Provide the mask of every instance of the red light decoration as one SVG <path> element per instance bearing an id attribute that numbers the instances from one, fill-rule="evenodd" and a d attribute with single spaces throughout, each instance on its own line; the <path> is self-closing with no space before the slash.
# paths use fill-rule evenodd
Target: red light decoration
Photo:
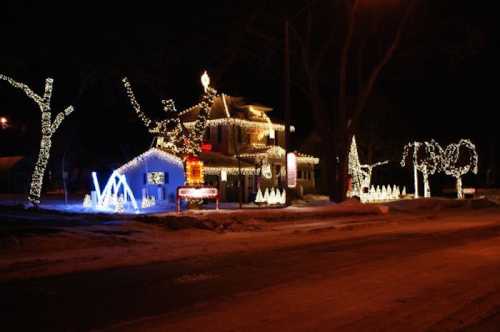
<path id="1" fill-rule="evenodd" d="M 202 152 L 211 152 L 213 148 L 212 144 L 207 143 L 203 143 L 205 144 L 202 144 Z"/>
<path id="2" fill-rule="evenodd" d="M 189 156 L 186 160 L 186 174 L 187 184 L 190 186 L 199 186 L 204 184 L 204 163 L 194 156 Z"/>

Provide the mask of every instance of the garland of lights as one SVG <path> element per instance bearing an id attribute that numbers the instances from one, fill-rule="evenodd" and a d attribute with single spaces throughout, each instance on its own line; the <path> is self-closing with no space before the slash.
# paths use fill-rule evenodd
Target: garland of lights
<path id="1" fill-rule="evenodd" d="M 119 174 L 125 174 L 129 171 L 139 166 L 141 166 L 141 162 L 145 159 L 149 158 L 153 155 L 167 162 L 172 163 L 179 166 L 179 167 L 183 167 L 183 163 L 181 159 L 176 156 L 156 148 L 153 148 L 148 151 L 137 157 L 115 171 Z"/>
<path id="2" fill-rule="evenodd" d="M 464 196 L 463 191 L 463 186 L 462 177 L 472 171 L 472 173 L 477 174 L 478 172 L 478 154 L 476 150 L 476 146 L 468 139 L 462 139 L 456 144 L 450 144 L 444 152 L 442 160 L 442 166 L 445 173 L 456 178 L 457 197 L 462 200 Z"/>
<path id="3" fill-rule="evenodd" d="M 41 112 L 41 132 L 42 134 L 38 158 L 33 171 L 28 200 L 36 206 L 40 204 L 40 200 L 45 172 L 48 162 L 52 145 L 52 137 L 58 129 L 66 117 L 70 115 L 75 109 L 71 106 L 67 107 L 63 112 L 60 112 L 52 123 L 51 102 L 54 81 L 51 77 L 46 79 L 43 98 L 32 91 L 26 84 L 20 83 L 7 76 L 0 74 L 0 80 L 4 80 L 14 87 L 20 89 L 31 99 L 37 104 Z"/>
<path id="4" fill-rule="evenodd" d="M 212 127 L 217 127 L 221 125 L 226 126 L 232 126 L 236 125 L 243 128 L 260 129 L 268 130 L 271 127 L 268 123 L 252 121 L 243 119 L 227 118 L 222 118 L 218 119 L 212 119 L 207 121 L 207 126 Z M 272 124 L 272 128 L 276 131 L 280 131 L 281 132 L 285 131 L 286 127 L 284 125 L 276 124 Z M 187 122 L 183 125 L 189 129 L 195 127 L 195 122 Z M 294 128 L 292 125 L 290 129 Z"/>
<path id="5" fill-rule="evenodd" d="M 441 171 L 443 166 L 442 159 L 444 152 L 443 148 L 433 139 L 429 142 L 416 142 L 407 144 L 404 148 L 403 155 L 401 162 L 401 166 L 404 167 L 409 163 L 410 155 L 412 156 L 414 168 L 423 174 L 424 182 L 424 198 L 431 198 L 431 193 L 429 181 L 429 176 Z M 418 180 L 416 177 L 415 182 L 415 197 L 418 198 Z"/>
<path id="6" fill-rule="evenodd" d="M 151 123 L 152 125 L 152 120 L 143 112 L 141 107 L 136 98 L 131 85 L 127 77 L 123 77 L 122 81 L 126 90 L 126 92 L 134 109 L 138 116 L 147 128 L 150 129 Z"/>
<path id="7" fill-rule="evenodd" d="M 205 175 L 220 175 L 224 172 L 228 175 L 238 175 L 240 170 L 238 167 L 215 167 L 205 166 L 204 171 Z M 254 167 L 242 167 L 241 170 L 241 174 L 244 175 L 259 175 L 260 171 Z"/>

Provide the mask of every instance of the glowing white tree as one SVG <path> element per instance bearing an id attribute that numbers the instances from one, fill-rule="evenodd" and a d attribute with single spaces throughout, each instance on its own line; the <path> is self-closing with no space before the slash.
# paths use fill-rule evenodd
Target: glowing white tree
<path id="1" fill-rule="evenodd" d="M 431 198 L 431 191 L 430 187 L 429 176 L 432 175 L 441 170 L 442 164 L 442 157 L 444 152 L 440 145 L 434 140 L 429 141 L 431 142 L 417 142 L 411 143 L 405 146 L 401 163 L 401 167 L 405 167 L 409 162 L 410 155 L 412 157 L 415 173 L 415 198 L 419 198 L 418 187 L 418 176 L 417 171 L 419 171 L 423 174 L 424 190 L 424 198 Z"/>
<path id="2" fill-rule="evenodd" d="M 355 135 L 353 136 L 350 149 L 348 164 L 348 172 L 352 179 L 352 191 L 348 194 L 351 196 L 358 195 L 362 193 L 363 181 L 364 178 L 359 158 L 357 144 Z"/>
<path id="3" fill-rule="evenodd" d="M 46 78 L 44 93 L 42 97 L 33 92 L 26 84 L 20 83 L 7 76 L 0 74 L 0 80 L 4 80 L 14 87 L 21 90 L 31 99 L 37 104 L 41 112 L 41 134 L 42 134 L 38 158 L 32 175 L 32 179 L 28 198 L 30 202 L 36 206 L 40 203 L 40 199 L 45 171 L 49 160 L 53 136 L 60 126 L 65 118 L 71 114 L 75 109 L 71 106 L 67 107 L 64 111 L 59 113 L 52 122 L 51 103 L 54 79 L 50 78 Z"/>
<path id="4" fill-rule="evenodd" d="M 474 174 L 478 174 L 478 156 L 475 145 L 470 140 L 462 139 L 456 144 L 450 144 L 445 150 L 442 163 L 443 163 L 443 168 L 445 173 L 456 178 L 456 182 L 457 196 L 459 199 L 463 199 L 463 186 L 462 177 L 472 171 Z"/>

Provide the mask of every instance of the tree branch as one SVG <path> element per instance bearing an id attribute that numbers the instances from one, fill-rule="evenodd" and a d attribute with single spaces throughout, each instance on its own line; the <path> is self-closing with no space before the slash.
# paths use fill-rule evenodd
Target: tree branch
<path id="1" fill-rule="evenodd" d="M 349 125 L 350 127 L 356 122 L 363 111 L 366 105 L 367 101 L 380 74 L 384 68 L 393 56 L 400 43 L 403 31 L 418 0 L 413 0 L 408 6 L 398 28 L 394 38 L 391 44 L 387 49 L 383 57 L 380 62 L 376 65 L 371 73 L 367 82 L 365 86 L 362 90 L 359 100 L 354 113 L 351 118 Z"/>
<path id="2" fill-rule="evenodd" d="M 0 75 L 0 80 L 3 80 L 7 82 L 14 87 L 22 90 L 27 96 L 38 104 L 41 109 L 44 103 L 44 100 L 29 88 L 30 87 L 23 83 L 20 83 L 5 75 L 1 74 Z"/>

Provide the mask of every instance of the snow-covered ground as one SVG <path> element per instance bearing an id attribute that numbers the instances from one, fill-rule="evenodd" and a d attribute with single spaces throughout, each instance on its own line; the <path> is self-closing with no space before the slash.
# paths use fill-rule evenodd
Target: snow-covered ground
<path id="1" fill-rule="evenodd" d="M 385 214 L 380 210 L 385 206 L 363 205 L 354 201 L 336 205 L 331 204 L 315 207 L 300 207 L 294 206 L 284 209 L 190 211 L 179 214 L 171 212 L 147 216 L 132 216 L 126 219 L 110 215 L 98 216 L 60 213 L 48 211 L 37 211 L 0 207 L 0 280 L 59 274 L 77 271 L 146 264 L 199 255 L 216 255 L 226 252 L 290 245 L 292 241 L 298 243 L 322 240 L 323 234 L 335 238 L 361 235 L 370 232 L 392 232 L 407 221 L 425 220 L 427 214 L 460 215 L 465 214 L 498 213 L 496 208 L 488 209 L 488 204 L 478 202 L 472 203 L 443 200 L 424 200 L 391 203 L 394 213 Z"/>

